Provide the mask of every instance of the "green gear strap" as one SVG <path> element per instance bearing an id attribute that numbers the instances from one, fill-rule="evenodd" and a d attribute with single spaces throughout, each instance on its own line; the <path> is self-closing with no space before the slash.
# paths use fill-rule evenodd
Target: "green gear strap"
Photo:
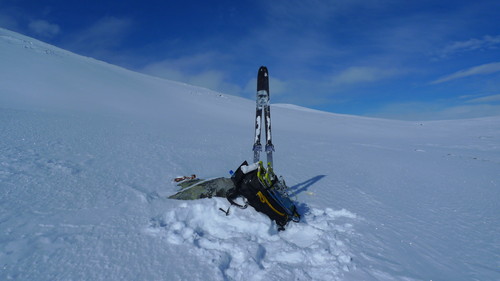
<path id="1" fill-rule="evenodd" d="M 268 186 L 264 183 L 266 183 L 265 177 L 266 173 L 266 171 L 263 165 L 263 162 L 261 161 L 258 162 L 258 167 L 257 176 L 262 185 Z"/>
<path id="2" fill-rule="evenodd" d="M 274 173 L 270 163 L 267 164 L 267 169 L 264 168 L 263 163 L 264 162 L 260 161 L 258 163 L 258 169 L 257 174 L 258 178 L 262 185 L 263 185 L 268 188 L 271 188 L 276 177 Z"/>
<path id="3" fill-rule="evenodd" d="M 265 176 L 265 179 L 268 187 L 271 187 L 274 179 L 275 177 L 275 173 L 274 175 L 273 169 L 270 162 L 267 163 L 267 168 Z"/>

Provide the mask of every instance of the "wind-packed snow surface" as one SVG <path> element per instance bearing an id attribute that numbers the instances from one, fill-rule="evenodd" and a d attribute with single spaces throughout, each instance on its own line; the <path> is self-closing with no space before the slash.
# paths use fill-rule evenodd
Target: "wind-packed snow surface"
<path id="1" fill-rule="evenodd" d="M 252 157 L 254 101 L 143 75 L 74 54 L 0 28 L 0 280 L 500 280 L 500 118 L 423 122 L 404 122 L 331 114 L 288 105 L 272 105 L 275 171 L 285 178 L 303 216 L 301 223 L 291 223 L 283 233 L 265 216 L 250 209 L 232 208 L 229 216 L 218 210 L 230 206 L 225 199 L 218 198 L 188 201 L 166 199 L 178 189 L 170 180 L 176 176 L 196 174 L 203 178 L 229 176 L 228 171 Z"/>

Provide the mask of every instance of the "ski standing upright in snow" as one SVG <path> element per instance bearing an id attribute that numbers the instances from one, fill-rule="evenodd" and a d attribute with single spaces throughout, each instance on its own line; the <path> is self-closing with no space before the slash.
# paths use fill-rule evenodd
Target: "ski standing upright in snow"
<path id="1" fill-rule="evenodd" d="M 262 151 L 261 136 L 261 130 L 262 119 L 264 119 L 265 128 L 266 132 L 266 138 L 265 151 L 267 155 L 267 162 L 268 166 L 273 167 L 273 159 L 274 145 L 272 144 L 271 127 L 270 105 L 269 82 L 269 77 L 267 67 L 261 66 L 258 71 L 257 84 L 256 106 L 255 135 L 253 148 L 254 154 L 254 163 L 260 162 L 260 152 Z"/>

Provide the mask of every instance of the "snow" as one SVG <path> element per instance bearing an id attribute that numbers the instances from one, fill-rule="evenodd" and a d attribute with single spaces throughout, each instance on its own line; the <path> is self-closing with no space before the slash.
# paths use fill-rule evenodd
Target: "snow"
<path id="1" fill-rule="evenodd" d="M 174 245 L 189 245 L 198 257 L 204 260 L 203 264 L 211 264 L 212 268 L 209 275 L 219 276 L 220 279 L 237 280 L 261 280 L 268 277 L 273 280 L 309 278 L 318 279 L 334 279 L 342 271 L 349 271 L 351 260 L 348 249 L 340 238 L 333 237 L 329 232 L 339 217 L 349 217 L 356 216 L 346 211 L 336 212 L 330 209 L 322 210 L 314 209 L 303 218 L 311 222 L 295 225 L 287 231 L 279 233 L 266 216 L 256 212 L 250 212 L 246 209 L 232 208 L 229 217 L 220 211 L 219 207 L 227 207 L 228 203 L 225 199 L 218 198 L 179 204 L 177 208 L 153 220 L 146 232 L 154 237 L 163 237 L 170 243 Z M 348 232 L 352 230 L 352 225 L 340 225 L 336 227 L 338 232 Z"/>
<path id="2" fill-rule="evenodd" d="M 249 100 L 136 73 L 89 58 L 82 57 L 13 32 L 0 29 L 0 216 L 0 280 L 500 280 L 500 186 L 500 117 L 448 121 L 412 122 L 366 118 L 315 111 L 291 105 L 272 105 L 275 171 L 284 176 L 303 216 L 301 223 L 291 223 L 284 232 L 278 232 L 268 218 L 250 209 L 231 208 L 229 217 L 218 209 L 230 207 L 226 200 L 219 198 L 185 201 L 166 199 L 178 190 L 171 180 L 176 176 L 196 174 L 203 178 L 227 176 L 244 161 L 252 158 L 255 101 Z"/>

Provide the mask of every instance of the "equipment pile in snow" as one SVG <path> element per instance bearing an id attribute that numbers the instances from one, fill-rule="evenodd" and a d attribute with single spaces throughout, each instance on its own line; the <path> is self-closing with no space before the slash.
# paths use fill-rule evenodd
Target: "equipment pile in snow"
<path id="1" fill-rule="evenodd" d="M 278 179 L 272 170 L 270 164 L 266 170 L 261 161 L 250 165 L 245 161 L 236 171 L 231 178 L 235 186 L 234 188 L 229 190 L 226 195 L 229 202 L 241 208 L 246 208 L 249 204 L 256 210 L 265 214 L 278 225 L 278 230 L 284 230 L 288 222 L 292 221 L 296 222 L 300 221 L 300 216 L 295 205 L 288 195 L 287 190 L 287 186 L 282 178 Z M 247 203 L 243 205 L 236 203 L 235 199 L 241 196 L 245 197 Z M 226 213 L 229 214 L 229 209 Z"/>
<path id="2" fill-rule="evenodd" d="M 180 187 L 180 191 L 175 194 L 168 197 L 169 199 L 188 200 L 194 200 L 203 198 L 220 197 L 226 197 L 226 194 L 229 189 L 234 188 L 234 185 L 230 178 L 220 177 L 214 179 L 204 180 L 196 178 L 197 179 L 190 179 L 183 181 L 176 185 Z"/>
<path id="3" fill-rule="evenodd" d="M 289 221 L 299 222 L 300 218 L 295 205 L 289 197 L 286 184 L 282 177 L 277 178 L 273 170 L 273 155 L 274 147 L 272 143 L 271 130 L 269 79 L 268 71 L 265 66 L 261 66 L 258 71 L 256 105 L 255 134 L 253 149 L 254 155 L 254 163 L 250 166 L 246 161 L 241 164 L 231 178 L 218 178 L 205 181 L 197 179 L 195 175 L 188 177 L 181 177 L 174 179 L 182 189 L 178 193 L 169 197 L 173 199 L 190 200 L 215 196 L 226 197 L 231 204 L 245 209 L 249 204 L 256 210 L 265 214 L 278 225 L 278 230 L 284 230 Z M 261 124 L 264 116 L 266 136 L 265 150 L 267 155 L 267 169 L 260 160 L 260 154 L 262 150 L 261 139 Z M 238 197 L 242 197 L 246 200 L 244 206 L 235 202 Z M 229 210 L 219 209 L 229 215 Z"/>

